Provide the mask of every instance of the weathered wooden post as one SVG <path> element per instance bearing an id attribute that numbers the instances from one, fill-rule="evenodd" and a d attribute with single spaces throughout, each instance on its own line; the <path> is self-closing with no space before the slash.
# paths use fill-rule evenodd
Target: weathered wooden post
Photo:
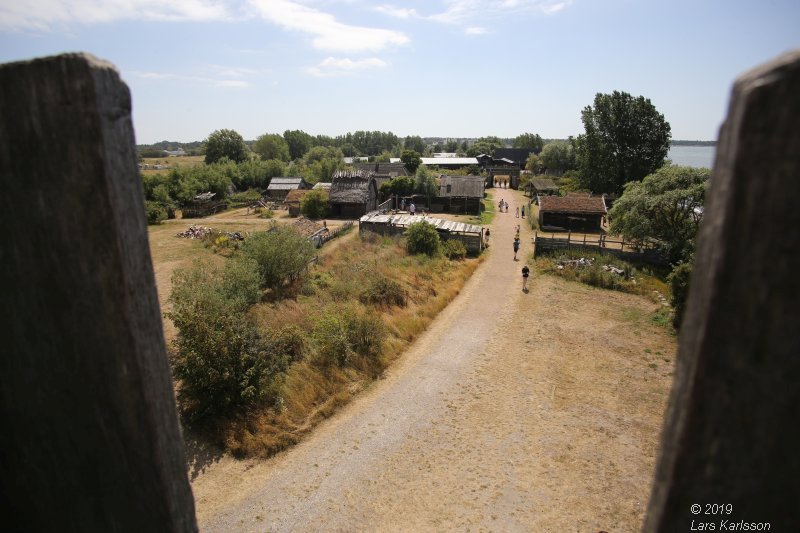
<path id="1" fill-rule="evenodd" d="M 0 66 L 0 177 L 4 205 L 0 217 L 4 235 L 0 255 L 3 288 L 0 321 L 4 346 L 0 358 L 0 479 L 5 530 L 40 531 L 197 531 L 196 521 L 173 394 L 148 243 L 141 182 L 138 176 L 129 91 L 112 65 L 86 55 L 72 54 Z"/>
<path id="2" fill-rule="evenodd" d="M 771 531 L 800 531 L 800 452 L 800 252 L 800 210 L 797 206 L 800 184 L 800 51 L 796 51 L 743 75 L 735 82 L 727 118 L 721 130 L 705 219 L 701 229 L 688 306 L 681 333 L 675 380 L 668 409 L 655 481 L 644 530 L 650 532 L 712 530 L 760 530 L 768 523 Z"/>

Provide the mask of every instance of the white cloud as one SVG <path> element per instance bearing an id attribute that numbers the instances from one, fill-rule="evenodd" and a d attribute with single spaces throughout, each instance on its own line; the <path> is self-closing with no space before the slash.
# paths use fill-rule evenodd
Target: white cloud
<path id="1" fill-rule="evenodd" d="M 348 25 L 340 22 L 332 15 L 290 0 L 250 0 L 250 4 L 254 7 L 261 17 L 286 29 L 303 32 L 313 36 L 312 43 L 315 48 L 343 52 L 376 51 L 391 45 L 402 45 L 409 42 L 409 38 L 403 33 L 391 30 Z"/>
<path id="2" fill-rule="evenodd" d="M 523 12 L 539 12 L 547 15 L 551 15 L 562 10 L 572 4 L 574 0 L 446 0 L 447 8 L 442 12 L 425 17 L 431 20 L 444 23 L 457 24 L 463 23 L 471 19 L 490 16 L 494 17 Z"/>
<path id="3" fill-rule="evenodd" d="M 0 4 L 0 30 L 24 30 L 47 31 L 59 26 L 78 23 L 83 24 L 108 23 L 118 20 L 188 21 L 227 20 L 233 17 L 226 3 L 219 0 L 173 0 L 167 3 L 160 0 L 14 0 L 4 1 Z"/>
<path id="4" fill-rule="evenodd" d="M 465 33 L 469 35 L 484 35 L 488 33 L 488 29 L 481 27 L 468 27 L 465 29 Z"/>
<path id="5" fill-rule="evenodd" d="M 366 58 L 355 60 L 348 58 L 340 58 L 328 57 L 316 66 L 307 68 L 307 73 L 317 77 L 340 76 L 352 74 L 361 71 L 375 69 L 387 68 L 390 65 L 385 61 L 378 58 Z"/>
<path id="6" fill-rule="evenodd" d="M 184 75 L 169 73 L 132 71 L 123 72 L 124 77 L 128 75 L 139 78 L 153 80 L 172 80 L 211 87 L 236 88 L 246 88 L 254 85 L 247 81 L 239 79 L 231 79 Z"/>
<path id="7" fill-rule="evenodd" d="M 405 19 L 416 16 L 417 14 L 415 9 L 402 8 L 387 4 L 372 8 L 376 11 L 389 16 L 397 18 Z"/>

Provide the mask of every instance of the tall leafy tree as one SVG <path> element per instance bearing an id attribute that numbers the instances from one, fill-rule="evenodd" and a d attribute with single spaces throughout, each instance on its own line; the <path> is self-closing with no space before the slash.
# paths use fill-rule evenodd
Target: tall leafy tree
<path id="1" fill-rule="evenodd" d="M 408 171 L 412 173 L 416 172 L 417 168 L 421 165 L 421 158 L 419 153 L 415 151 L 411 150 L 404 150 L 401 156 L 401 160 Z"/>
<path id="2" fill-rule="evenodd" d="M 426 149 L 426 144 L 420 136 L 407 136 L 404 141 L 403 146 L 404 150 L 411 150 L 416 152 L 420 154 L 424 153 Z"/>
<path id="3" fill-rule="evenodd" d="M 205 141 L 205 160 L 206 164 L 212 164 L 225 157 L 237 163 L 247 160 L 249 151 L 241 135 L 234 130 L 224 129 L 213 131 Z"/>
<path id="4" fill-rule="evenodd" d="M 695 239 L 702 216 L 706 192 L 710 176 L 710 169 L 679 166 L 665 166 L 641 180 L 625 184 L 624 192 L 609 212 L 612 232 L 624 235 L 626 239 L 639 241 L 654 240 L 672 262 L 689 259 L 693 251 Z"/>
<path id="5" fill-rule="evenodd" d="M 468 156 L 473 157 L 482 154 L 494 155 L 495 149 L 504 147 L 504 144 L 500 138 L 495 136 L 489 136 L 487 137 L 482 137 L 476 140 L 472 145 L 467 148 L 466 152 Z"/>
<path id="6" fill-rule="evenodd" d="M 436 178 L 428 169 L 425 165 L 420 165 L 416 172 L 415 181 L 416 181 L 415 188 L 416 192 L 425 195 L 427 199 L 427 204 L 430 208 L 430 199 L 438 195 L 438 187 Z"/>
<path id="7" fill-rule="evenodd" d="M 287 162 L 290 160 L 289 146 L 285 139 L 280 134 L 264 134 L 256 139 L 253 149 L 261 158 L 264 161 L 272 159 Z"/>
<path id="8" fill-rule="evenodd" d="M 572 145 L 564 141 L 552 141 L 544 146 L 540 154 L 541 163 L 546 167 L 552 169 L 559 169 L 562 171 L 570 170 L 576 168 L 576 157 Z"/>
<path id="9" fill-rule="evenodd" d="M 514 139 L 512 147 L 517 148 L 527 149 L 531 152 L 538 154 L 543 150 L 544 142 L 539 134 L 525 133 L 518 136 Z"/>
<path id="10" fill-rule="evenodd" d="M 663 166 L 670 145 L 671 133 L 670 125 L 650 101 L 642 96 L 634 97 L 624 92 L 615 91 L 611 94 L 596 94 L 593 106 L 588 106 L 581 112 L 585 133 L 579 136 L 576 143 L 578 164 L 583 185 L 595 193 L 608 192 L 621 193 L 626 182 L 641 180 Z"/>
<path id="11" fill-rule="evenodd" d="M 312 144 L 312 136 L 301 130 L 286 130 L 283 135 L 284 139 L 287 143 L 289 148 L 289 155 L 291 160 L 295 160 L 303 156 L 310 148 Z"/>

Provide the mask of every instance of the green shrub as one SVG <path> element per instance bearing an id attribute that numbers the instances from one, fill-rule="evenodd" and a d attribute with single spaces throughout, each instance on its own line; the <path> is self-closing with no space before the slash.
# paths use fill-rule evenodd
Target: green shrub
<path id="1" fill-rule="evenodd" d="M 343 368 L 357 355 L 375 359 L 381 354 L 384 341 L 387 335 L 387 330 L 383 321 L 378 314 L 365 311 L 354 306 L 344 306 L 330 309 L 323 314 L 316 322 L 312 335 L 316 345 L 320 363 L 324 365 L 335 365 Z"/>
<path id="2" fill-rule="evenodd" d="M 317 320 L 312 335 L 315 342 L 319 359 L 325 366 L 333 364 L 342 367 L 349 361 L 353 353 L 351 345 L 348 338 L 348 330 L 346 318 L 335 312 L 329 312 L 324 314 L 321 318 Z"/>
<path id="3" fill-rule="evenodd" d="M 295 362 L 303 359 L 307 349 L 306 333 L 297 326 L 292 324 L 270 332 L 267 338 L 269 349 L 274 354 L 283 356 L 290 362 Z"/>
<path id="4" fill-rule="evenodd" d="M 323 218 L 327 215 L 328 209 L 328 195 L 325 191 L 316 189 L 318 190 L 311 190 L 303 196 L 300 202 L 300 210 L 302 214 L 311 219 L 318 219 Z"/>
<path id="5" fill-rule="evenodd" d="M 673 326 L 679 330 L 683 317 L 688 297 L 693 263 L 689 262 L 683 262 L 678 264 L 668 276 L 666 280 L 670 283 L 671 297 L 670 302 L 674 309 L 673 320 Z"/>
<path id="6" fill-rule="evenodd" d="M 167 211 L 165 207 L 160 203 L 153 201 L 146 201 L 145 203 L 147 220 L 148 224 L 155 225 L 160 223 L 167 218 Z"/>
<path id="7" fill-rule="evenodd" d="M 281 286 L 286 280 L 299 274 L 308 264 L 316 253 L 314 245 L 292 228 L 274 225 L 269 231 L 256 234 L 247 239 L 242 247 L 242 251 L 246 257 L 253 259 L 257 265 L 262 287 L 275 289 Z"/>
<path id="8" fill-rule="evenodd" d="M 170 298 L 172 310 L 167 316 L 172 320 L 178 331 L 171 360 L 173 370 L 178 386 L 178 401 L 182 412 L 189 422 L 228 415 L 240 408 L 265 399 L 269 396 L 274 379 L 287 368 L 288 360 L 283 354 L 274 354 L 251 322 L 241 313 L 252 302 L 258 287 L 246 274 L 246 264 L 235 264 L 221 271 L 207 264 L 198 262 L 191 268 L 176 271 L 172 278 L 173 288 Z"/>
<path id="9" fill-rule="evenodd" d="M 466 247 L 464 245 L 461 241 L 453 239 L 449 239 L 442 242 L 441 246 L 442 252 L 448 259 L 455 260 L 459 260 L 465 258 L 467 253 Z"/>
<path id="10" fill-rule="evenodd" d="M 383 276 L 379 276 L 370 280 L 360 294 L 359 298 L 362 303 L 368 304 L 389 306 L 394 305 L 402 307 L 406 306 L 407 302 L 407 298 L 406 293 L 400 284 Z"/>
<path id="11" fill-rule="evenodd" d="M 410 224 L 405 233 L 407 241 L 407 248 L 410 254 L 425 254 L 429 256 L 434 256 L 438 254 L 440 250 L 440 238 L 438 233 L 433 225 L 423 221 Z"/>
<path id="12" fill-rule="evenodd" d="M 244 204 L 256 202 L 262 199 L 262 195 L 259 190 L 250 188 L 246 191 L 233 194 L 228 198 L 228 205 L 237 204 Z"/>

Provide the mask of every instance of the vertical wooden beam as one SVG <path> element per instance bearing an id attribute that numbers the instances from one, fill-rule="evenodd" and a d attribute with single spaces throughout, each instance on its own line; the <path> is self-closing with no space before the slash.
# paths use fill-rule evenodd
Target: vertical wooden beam
<path id="1" fill-rule="evenodd" d="M 72 54 L 0 66 L 0 183 L 4 206 L 0 213 L 4 236 L 0 254 L 3 290 L 0 320 L 4 345 L 0 359 L 0 470 L 4 512 L 23 531 L 196 531 L 193 497 L 188 481 L 148 243 L 141 180 L 138 174 L 132 123 L 130 93 L 113 66 L 87 55 Z"/>
<path id="2" fill-rule="evenodd" d="M 714 523 L 718 532 L 722 521 L 751 524 L 769 523 L 771 531 L 800 531 L 800 482 L 800 304 L 800 211 L 797 205 L 800 187 L 800 53 L 796 51 L 743 75 L 735 83 L 726 121 L 721 130 L 705 219 L 702 224 L 688 305 L 680 336 L 675 380 L 668 408 L 655 480 L 644 531 L 663 532 L 698 530 L 701 523 Z M 726 505 L 721 511 L 712 504 Z"/>

